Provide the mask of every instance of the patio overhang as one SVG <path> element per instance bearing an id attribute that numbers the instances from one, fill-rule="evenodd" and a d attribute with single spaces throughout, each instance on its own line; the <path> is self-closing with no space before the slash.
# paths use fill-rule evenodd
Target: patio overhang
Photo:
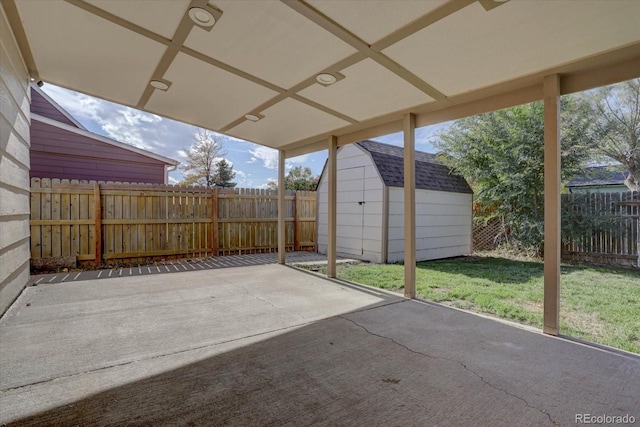
<path id="1" fill-rule="evenodd" d="M 118 2 L 102 0 L 2 1 L 33 78 L 281 150 L 288 157 L 326 148 L 328 136 L 337 136 L 339 145 L 402 130 L 403 114 L 414 113 L 417 127 L 541 99 L 544 75 L 560 74 L 563 94 L 632 78 L 640 74 L 640 3 L 633 1 L 557 1 L 553 2 L 474 0 L 390 1 L 359 1 L 285 0 L 281 1 L 173 0 Z M 189 16 L 190 10 L 212 12 L 213 26 L 198 25 Z M 317 79 L 320 74 L 332 74 L 337 81 L 331 85 Z"/>
<path id="2" fill-rule="evenodd" d="M 126 1 L 90 0 L 1 1 L 32 78 L 40 80 L 280 150 L 280 168 L 287 158 L 327 148 L 335 160 L 335 147 L 360 140 L 428 125 L 542 99 L 551 92 L 560 95 L 640 77 L 640 2 L 623 0 L 538 2 L 510 0 L 357 1 L 289 0 L 276 1 L 188 0 Z M 545 162 L 549 176 L 555 176 L 559 163 L 551 139 Z M 408 249 L 415 238 L 410 219 L 405 230 Z M 411 175 L 413 155 L 408 154 L 405 172 Z M 546 208 L 559 209 L 556 202 L 545 199 Z M 560 244 L 556 231 L 545 240 Z M 550 75 L 557 83 L 552 90 L 548 85 Z M 335 225 L 335 206 L 328 211 Z M 408 271 L 408 282 L 416 277 Z M 549 317 L 557 319 L 557 311 Z"/>

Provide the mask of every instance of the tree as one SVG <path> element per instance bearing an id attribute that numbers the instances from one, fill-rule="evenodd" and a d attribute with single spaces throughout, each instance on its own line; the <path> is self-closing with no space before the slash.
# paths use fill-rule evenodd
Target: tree
<path id="1" fill-rule="evenodd" d="M 319 176 L 313 177 L 312 170 L 308 167 L 296 166 L 289 171 L 285 178 L 285 190 L 306 191 L 315 191 L 317 187 Z M 278 185 L 276 181 L 270 181 L 268 184 L 268 188 L 274 190 L 278 189 Z"/>
<path id="2" fill-rule="evenodd" d="M 543 246 L 544 214 L 544 126 L 542 101 L 458 120 L 434 142 L 441 152 L 441 159 L 456 172 L 464 176 L 474 187 L 474 200 L 479 208 L 476 213 L 484 221 L 498 217 L 502 222 L 506 240 L 516 250 L 541 254 Z M 591 147 L 595 144 L 590 104 L 581 96 L 570 96 L 561 98 L 562 123 L 561 128 L 562 177 L 566 181 L 582 170 L 583 166 L 590 158 Z"/>
<path id="3" fill-rule="evenodd" d="M 628 174 L 625 183 L 631 191 L 640 191 L 640 79 L 634 79 L 626 82 L 597 89 L 593 104 L 597 115 L 596 120 L 601 140 L 596 149 L 597 152 L 622 164 L 627 168 Z"/>
<path id="4" fill-rule="evenodd" d="M 216 170 L 215 174 L 213 178 L 213 186 L 227 188 L 231 188 L 235 187 L 237 183 L 232 181 L 236 174 L 233 170 L 232 166 L 227 160 L 223 158 L 215 164 Z"/>
<path id="5" fill-rule="evenodd" d="M 216 159 L 223 155 L 222 145 L 217 141 L 213 137 L 209 131 L 199 128 L 194 137 L 195 142 L 189 149 L 185 151 L 187 159 L 183 166 L 181 166 L 181 170 L 185 172 L 184 180 L 182 182 L 183 185 L 196 185 L 210 187 L 214 185 L 213 179 L 215 175 L 216 167 Z"/>

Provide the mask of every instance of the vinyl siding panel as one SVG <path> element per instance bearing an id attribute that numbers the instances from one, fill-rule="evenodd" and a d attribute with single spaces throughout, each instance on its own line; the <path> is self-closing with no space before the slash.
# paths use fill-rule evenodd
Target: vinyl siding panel
<path id="1" fill-rule="evenodd" d="M 29 180 L 29 172 L 28 170 L 29 164 L 21 162 L 14 158 L 8 155 L 0 157 L 0 182 L 2 182 L 4 186 L 9 187 L 15 190 L 18 190 L 28 196 L 30 191 Z"/>
<path id="2" fill-rule="evenodd" d="M 26 285 L 29 278 L 29 143 L 30 139 L 29 126 L 29 76 L 5 15 L 4 9 L 0 4 L 0 313 L 4 313 Z"/>
<path id="3" fill-rule="evenodd" d="M 161 184 L 165 183 L 165 163 L 158 160 L 81 135 L 33 119 L 31 130 L 31 177 L 107 181 L 137 182 Z"/>
<path id="4" fill-rule="evenodd" d="M 472 194 L 456 193 L 428 190 L 416 190 L 416 260 L 421 261 L 463 255 L 471 253 L 472 231 Z M 404 258 L 404 193 L 402 188 L 390 188 L 389 195 L 389 225 L 388 262 L 401 262 Z"/>
<path id="5" fill-rule="evenodd" d="M 371 262 L 382 262 L 382 216 L 383 184 L 377 171 L 369 155 L 354 143 L 340 148 L 337 153 L 338 163 L 337 203 L 338 229 L 336 244 L 338 256 L 367 260 Z M 327 177 L 324 173 L 320 180 L 318 188 L 318 252 L 327 254 L 328 217 Z M 359 201 L 364 201 L 364 205 L 358 205 Z"/>
<path id="6" fill-rule="evenodd" d="M 6 248 L 19 241 L 29 239 L 30 230 L 29 223 L 17 217 L 9 217 L 5 216 L 2 222 L 0 222 L 0 248 Z"/>
<path id="7" fill-rule="evenodd" d="M 74 127 L 78 127 L 77 125 L 39 93 L 31 87 L 31 112 Z"/>
<path id="8" fill-rule="evenodd" d="M 15 127 L 7 121 L 4 115 L 0 114 L 0 135 L 6 136 L 6 144 L 5 153 L 19 163 L 26 165 L 30 162 L 28 149 L 29 143 L 23 139 L 23 136 L 29 134 L 28 132 L 21 135 L 15 131 Z M 23 128 L 28 130 L 28 125 Z M 26 119 L 22 118 L 26 124 Z M 3 144 L 5 141 L 3 138 Z"/>

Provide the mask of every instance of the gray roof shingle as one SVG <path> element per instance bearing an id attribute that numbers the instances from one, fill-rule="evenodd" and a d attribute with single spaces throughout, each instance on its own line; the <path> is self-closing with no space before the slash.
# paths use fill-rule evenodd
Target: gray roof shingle
<path id="1" fill-rule="evenodd" d="M 583 176 L 578 177 L 568 182 L 567 187 L 599 186 L 618 185 L 623 185 L 628 173 L 622 165 L 611 165 L 609 166 L 598 166 L 585 168 L 585 172 Z"/>
<path id="2" fill-rule="evenodd" d="M 463 177 L 452 173 L 449 168 L 437 160 L 434 154 L 416 151 L 416 188 L 420 189 L 473 194 L 471 188 Z M 369 140 L 365 140 L 355 143 L 369 153 L 385 184 L 392 187 L 404 187 L 404 148 Z"/>

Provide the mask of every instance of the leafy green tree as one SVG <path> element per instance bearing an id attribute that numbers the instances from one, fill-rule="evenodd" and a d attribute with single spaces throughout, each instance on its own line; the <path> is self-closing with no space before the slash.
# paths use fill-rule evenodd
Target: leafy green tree
<path id="1" fill-rule="evenodd" d="M 184 185 L 196 185 L 208 187 L 212 187 L 214 184 L 213 180 L 216 172 L 216 160 L 223 155 L 222 145 L 214 139 L 212 134 L 208 131 L 203 129 L 199 129 L 194 137 L 195 143 L 185 152 L 187 159 L 181 167 L 181 171 L 185 172 L 184 179 L 181 183 Z"/>
<path id="2" fill-rule="evenodd" d="M 216 170 L 215 174 L 213 178 L 213 186 L 227 188 L 231 188 L 235 187 L 237 183 L 232 181 L 235 177 L 236 174 L 231 164 L 227 160 L 223 158 L 215 164 Z"/>
<path id="3" fill-rule="evenodd" d="M 474 188 L 477 216 L 484 221 L 498 217 L 502 222 L 506 241 L 516 250 L 541 254 L 543 246 L 544 214 L 544 135 L 543 102 L 528 104 L 458 120 L 433 143 L 441 152 L 441 159 L 452 169 L 466 178 Z M 590 160 L 590 154 L 594 141 L 593 122 L 590 115 L 591 107 L 581 96 L 561 97 L 562 124 L 561 129 L 562 177 L 566 181 L 582 170 L 583 165 Z"/>
<path id="4" fill-rule="evenodd" d="M 314 177 L 310 168 L 308 167 L 296 166 L 289 171 L 285 178 L 285 190 L 306 191 L 314 191 L 316 190 L 319 178 L 318 175 Z M 270 181 L 268 184 L 268 189 L 277 190 L 278 186 L 277 181 Z"/>
<path id="5" fill-rule="evenodd" d="M 600 141 L 596 148 L 596 152 L 620 163 L 628 170 L 628 176 L 624 182 L 631 191 L 640 191 L 640 78 L 601 88 L 597 90 L 593 101 L 599 133 Z"/>

